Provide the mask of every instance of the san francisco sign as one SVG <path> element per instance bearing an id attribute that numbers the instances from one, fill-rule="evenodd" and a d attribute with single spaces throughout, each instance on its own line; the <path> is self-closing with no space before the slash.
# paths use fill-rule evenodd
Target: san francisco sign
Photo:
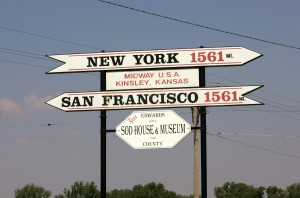
<path id="1" fill-rule="evenodd" d="M 223 47 L 219 48 L 204 48 L 182 49 L 155 50 L 145 51 L 110 52 L 79 54 L 53 55 L 49 55 L 50 58 L 63 62 L 64 64 L 48 72 L 49 74 L 54 73 L 79 72 L 105 71 L 108 70 L 122 70 L 158 68 L 187 67 L 195 67 L 204 66 L 208 67 L 217 66 L 240 66 L 263 55 L 261 54 L 242 47 Z"/>
<path id="2" fill-rule="evenodd" d="M 116 135 L 122 139 L 128 144 L 135 149 L 152 149 L 169 148 L 173 148 L 174 146 L 191 132 L 191 128 L 190 124 L 183 119 L 173 111 L 169 110 L 161 110 L 159 111 L 137 111 L 132 113 L 122 122 L 116 127 Z"/>
<path id="3" fill-rule="evenodd" d="M 261 103 L 246 97 L 245 95 L 263 86 L 241 86 L 239 87 L 215 87 L 201 88 L 167 89 L 126 91 L 112 91 L 94 92 L 72 93 L 65 93 L 50 100 L 46 103 L 64 111 L 81 111 L 125 109 L 159 108 L 172 107 L 183 107 L 206 106 L 226 106 L 249 105 L 257 105 Z"/>

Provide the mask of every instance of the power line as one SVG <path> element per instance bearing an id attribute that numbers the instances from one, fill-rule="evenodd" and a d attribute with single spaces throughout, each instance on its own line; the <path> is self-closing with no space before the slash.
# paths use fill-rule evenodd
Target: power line
<path id="1" fill-rule="evenodd" d="M 9 127 L 51 127 L 55 126 L 72 125 L 76 125 L 80 124 L 80 125 L 84 124 L 99 123 L 99 121 L 92 121 L 82 122 L 79 121 L 75 122 L 68 122 L 62 123 L 64 122 L 60 123 L 51 123 L 51 122 L 44 124 L 22 124 L 6 125 L 0 125 L 0 127 L 6 127 L 4 128 Z"/>
<path id="2" fill-rule="evenodd" d="M 13 52 L 3 51 L 0 50 L 1 53 L 13 54 L 14 55 L 26 57 L 31 58 L 43 60 L 52 61 L 52 62 L 56 60 L 39 57 L 36 57 L 34 56 L 21 54 Z"/>
<path id="3" fill-rule="evenodd" d="M 267 104 L 272 107 L 282 109 L 280 110 L 285 110 L 291 113 L 293 113 L 300 114 L 299 111 L 299 109 L 286 105 L 281 104 L 277 102 L 260 97 L 256 96 L 254 96 L 261 99 L 275 104 L 280 105 L 280 106 L 273 105 L 271 104 Z M 288 118 L 296 120 L 300 120 L 300 118 L 292 116 L 285 115 L 280 113 L 266 110 L 262 110 L 265 112 L 279 116 Z M 241 85 L 241 84 L 237 82 L 227 78 L 210 73 L 207 72 L 208 75 L 211 75 L 216 77 L 219 78 L 223 79 L 227 81 L 235 83 L 239 85 Z M 251 108 L 255 109 L 259 109 L 259 108 L 252 106 Z M 262 89 L 258 91 L 264 92 Z M 265 93 L 269 94 L 269 92 L 265 92 Z M 286 97 L 284 97 L 287 99 L 290 99 Z M 285 107 L 287 108 L 282 108 Z M 285 109 L 288 108 L 290 109 Z M 281 107 L 282 106 L 284 107 Z"/>
<path id="4" fill-rule="evenodd" d="M 43 139 L 48 139 L 46 140 L 53 139 L 94 139 L 100 137 L 98 136 L 58 136 L 26 136 L 14 137 L 4 136 L 0 136 L 0 140 L 3 139 Z M 266 148 L 257 146 L 242 142 L 238 141 L 228 138 L 221 136 L 220 133 L 206 133 L 209 135 L 215 136 L 225 140 L 248 146 L 249 147 L 258 149 L 277 154 L 300 159 L 300 157 L 298 156 L 293 155 L 281 152 L 280 152 Z M 294 137 L 298 137 L 300 136 L 296 136 Z M 115 137 L 114 135 L 113 137 Z"/>
<path id="5" fill-rule="evenodd" d="M 300 159 L 300 157 L 298 156 L 293 155 L 281 152 L 280 152 L 266 148 L 257 146 L 242 142 L 238 141 L 228 138 L 222 136 L 217 134 L 207 133 L 208 134 L 213 136 L 218 137 L 225 140 L 237 143 L 243 145 L 265 151 L 274 153 L 279 155 L 283 155 L 286 156 Z"/>
<path id="6" fill-rule="evenodd" d="M 31 64 L 27 63 L 23 63 L 15 61 L 6 60 L 4 59 L 0 59 L 0 61 L 10 63 L 21 65 L 22 65 L 38 68 L 43 68 L 52 69 L 52 67 L 50 67 L 38 65 Z M 84 73 L 81 74 L 96 76 L 100 76 L 98 74 Z"/>
<path id="7" fill-rule="evenodd" d="M 26 136 L 14 137 L 4 136 L 0 136 L 0 139 L 92 139 L 100 137 L 98 136 Z"/>
<path id="8" fill-rule="evenodd" d="M 0 29 L 2 29 L 6 30 L 20 33 L 25 34 L 32 36 L 34 36 L 46 39 L 57 41 L 69 44 L 80 46 L 101 50 L 100 48 L 88 45 L 77 43 L 61 39 L 59 39 L 52 37 L 39 34 L 38 34 L 27 32 L 20 30 L 6 27 L 0 26 Z"/>
<path id="9" fill-rule="evenodd" d="M 228 108 L 224 109 L 210 109 L 210 111 L 217 112 L 229 112 L 227 111 L 235 112 L 233 111 L 240 112 L 280 112 L 284 113 L 284 112 L 288 113 L 295 112 L 299 112 L 300 114 L 300 110 L 296 111 L 289 110 L 285 110 L 269 109 L 239 109 Z"/>
<path id="10" fill-rule="evenodd" d="M 281 112 L 285 113 L 283 112 L 291 113 L 291 112 L 295 113 L 295 111 L 285 110 L 287 111 L 283 110 L 279 111 L 280 110 L 266 110 L 260 109 L 252 106 L 248 108 L 254 108 L 251 110 L 246 110 L 236 109 L 220 110 L 213 110 L 211 111 L 218 112 L 234 111 L 238 112 L 239 111 L 251 111 L 264 112 L 268 113 L 282 117 L 283 117 L 295 120 L 300 120 L 300 118 L 296 117 L 283 114 L 279 113 Z"/>
<path id="11" fill-rule="evenodd" d="M 107 1 L 101 0 L 97 0 L 100 2 L 105 3 L 127 9 L 158 17 L 178 22 L 190 25 L 207 29 L 219 32 L 236 36 L 245 38 L 262 42 L 279 46 L 300 50 L 300 47 L 297 47 L 289 45 L 271 41 L 254 37 L 241 34 L 227 31 L 216 28 L 211 27 L 195 23 L 186 21 L 179 19 L 162 15 L 139 9 L 119 4 L 114 3 Z M 0 29 L 11 31 L 38 37 L 51 40 L 57 41 L 74 45 L 86 47 L 95 49 L 102 50 L 101 48 L 89 45 L 87 45 L 83 44 L 56 38 L 39 34 L 28 32 L 21 30 L 0 26 Z"/>
<path id="12" fill-rule="evenodd" d="M 45 57 L 45 55 L 41 55 L 36 53 L 28 52 L 19 50 L 7 48 L 0 47 L 0 49 L 10 51 L 22 53 L 36 56 Z M 47 59 L 50 60 L 52 59 Z"/>
<path id="13" fill-rule="evenodd" d="M 300 114 L 300 109 L 298 109 L 294 107 L 282 104 L 275 101 L 270 100 L 257 96 L 254 97 L 259 98 L 265 101 L 266 101 L 279 105 L 281 105 L 279 106 L 269 104 L 268 105 L 272 107 L 279 108 L 279 109 L 288 111 L 292 113 L 299 114 Z M 280 107 L 280 106 L 287 107 L 285 108 Z M 288 108 L 290 109 L 285 109 Z"/>
<path id="14" fill-rule="evenodd" d="M 278 95 L 267 91 L 265 91 L 261 89 L 258 90 L 258 91 L 269 94 L 270 95 L 271 95 L 285 99 L 298 103 L 300 103 L 300 101 L 293 99 L 283 96 Z M 229 79 L 225 77 L 220 76 L 209 72 L 205 72 L 209 75 L 225 80 L 229 82 L 230 82 L 234 83 L 238 85 L 242 85 L 242 84 L 236 81 Z M 220 84 L 219 82 L 218 84 Z"/>
<path id="15" fill-rule="evenodd" d="M 286 99 L 293 102 L 298 103 L 300 103 L 300 101 L 298 100 L 294 100 L 296 99 L 289 98 L 285 96 L 283 96 L 276 94 L 273 93 L 268 91 L 263 91 L 263 92 L 268 94 L 271 95 L 284 99 Z"/>
<path id="16" fill-rule="evenodd" d="M 0 61 L 5 62 L 12 63 L 16 64 L 29 66 L 39 68 L 47 68 L 48 69 L 52 67 L 43 66 L 37 65 L 35 65 L 26 63 L 16 62 L 18 61 L 13 61 L 2 59 L 0 59 Z"/>
<path id="17" fill-rule="evenodd" d="M 166 16 L 164 15 L 158 14 L 143 10 L 127 6 L 120 4 L 115 3 L 103 0 L 97 0 L 100 2 L 123 8 L 134 11 L 149 15 L 158 17 L 186 24 L 202 28 L 208 29 L 210 30 L 219 32 L 236 36 L 245 38 L 262 42 L 279 46 L 295 49 L 300 50 L 300 47 L 297 47 L 289 45 L 271 41 L 254 37 L 237 33 L 227 31 L 216 28 L 211 27 L 195 23 L 186 21 L 179 19 L 171 17 Z"/>
<path id="18" fill-rule="evenodd" d="M 296 117 L 283 114 L 280 113 L 275 111 L 269 110 L 262 110 L 256 107 L 252 106 L 249 108 L 252 108 L 256 110 L 257 111 L 269 113 L 275 115 L 282 117 L 283 117 L 295 120 L 300 120 L 300 118 Z M 288 111 L 288 113 L 295 113 L 295 111 Z"/>
<path id="19" fill-rule="evenodd" d="M 267 137 L 271 137 L 284 138 L 300 138 L 300 136 L 285 135 L 271 134 L 262 134 L 254 133 L 256 134 L 249 133 L 245 133 L 233 132 L 229 133 L 223 132 L 216 132 L 214 133 L 210 132 L 210 134 L 215 135 L 234 135 L 249 136 Z"/>

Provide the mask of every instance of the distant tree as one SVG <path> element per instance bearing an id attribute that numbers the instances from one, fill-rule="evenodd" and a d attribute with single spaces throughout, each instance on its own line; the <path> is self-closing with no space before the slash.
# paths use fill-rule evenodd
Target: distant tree
<path id="1" fill-rule="evenodd" d="M 140 185 L 135 185 L 132 189 L 132 198 L 143 198 L 147 196 L 147 194 L 146 190 L 143 185 L 142 185 L 138 184 Z"/>
<path id="2" fill-rule="evenodd" d="M 111 191 L 106 193 L 106 197 L 109 198 L 132 198 L 132 191 L 127 189 L 123 190 L 119 190 L 115 189 Z"/>
<path id="3" fill-rule="evenodd" d="M 47 190 L 46 190 L 42 187 L 36 186 L 36 185 L 32 183 L 24 186 L 23 188 L 15 190 L 15 198 L 49 198 L 51 196 L 51 192 Z"/>
<path id="4" fill-rule="evenodd" d="M 242 183 L 227 182 L 221 187 L 216 187 L 214 190 L 214 191 L 216 198 L 263 198 L 265 189 L 264 187 L 260 187 L 256 188 L 253 186 Z"/>
<path id="5" fill-rule="evenodd" d="M 286 192 L 282 189 L 275 186 L 269 186 L 266 190 L 267 198 L 287 198 Z"/>
<path id="6" fill-rule="evenodd" d="M 286 190 L 288 195 L 288 198 L 299 198 L 300 196 L 300 183 L 296 183 L 289 185 Z"/>
<path id="7" fill-rule="evenodd" d="M 77 180 L 71 187 L 71 189 L 64 189 L 63 194 L 56 195 L 55 198 L 100 198 L 100 192 L 97 188 L 97 187 L 93 181 L 89 183 L 89 182 L 84 183 L 83 181 L 78 182 Z"/>
<path id="8" fill-rule="evenodd" d="M 193 196 L 185 196 L 179 195 L 175 192 L 166 190 L 163 184 L 159 183 L 157 184 L 153 182 L 152 182 L 145 185 L 136 185 L 131 189 L 133 190 L 124 189 L 126 190 L 119 190 L 115 189 L 110 192 L 107 193 L 107 198 L 193 198 Z"/>
<path id="9" fill-rule="evenodd" d="M 149 198 L 156 198 L 160 196 L 164 197 L 164 196 L 167 192 L 163 184 L 159 183 L 157 184 L 153 182 L 146 184 L 144 187 L 147 194 Z"/>

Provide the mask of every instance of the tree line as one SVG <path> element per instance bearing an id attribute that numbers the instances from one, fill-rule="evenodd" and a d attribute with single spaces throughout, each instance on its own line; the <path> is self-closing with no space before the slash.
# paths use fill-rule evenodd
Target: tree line
<path id="1" fill-rule="evenodd" d="M 284 189 L 274 186 L 265 187 L 261 186 L 257 187 L 243 183 L 227 182 L 223 186 L 215 187 L 214 190 L 214 194 L 216 198 L 300 198 L 300 182 L 292 184 L 288 186 Z M 119 190 L 115 189 L 107 193 L 107 198 L 193 198 L 193 195 L 188 195 L 188 196 L 177 194 L 176 192 L 167 190 L 164 185 L 160 183 L 151 182 L 142 186 L 141 184 L 136 185 L 131 189 L 123 189 Z M 77 181 L 69 188 L 64 188 L 63 192 L 54 196 L 56 198 L 101 198 L 101 194 L 94 182 L 89 182 Z M 15 198 L 50 198 L 51 192 L 40 186 L 35 185 L 34 183 L 30 183 L 21 188 L 15 190 Z"/>

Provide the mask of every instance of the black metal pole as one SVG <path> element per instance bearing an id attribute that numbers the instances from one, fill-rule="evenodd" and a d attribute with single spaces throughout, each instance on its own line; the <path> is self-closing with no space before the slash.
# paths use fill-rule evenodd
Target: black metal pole
<path id="1" fill-rule="evenodd" d="M 100 180 L 101 186 L 101 198 L 106 198 L 106 127 L 107 129 L 106 122 L 107 117 L 106 112 L 106 110 L 102 110 L 100 111 L 101 125 L 101 132 L 100 130 L 101 138 L 101 144 L 100 148 L 101 158 L 100 164 L 101 168 L 101 174 L 100 172 L 101 178 L 101 182 Z M 106 89 L 106 73 L 105 71 L 103 72 L 104 71 L 100 72 L 100 83 L 101 91 L 105 91 Z"/>
<path id="2" fill-rule="evenodd" d="M 207 198 L 207 149 L 206 132 L 207 128 L 206 123 L 206 107 L 204 106 L 202 107 L 201 105 L 200 110 L 200 127 L 201 133 L 200 137 L 201 141 L 201 183 L 201 197 L 203 198 Z M 205 87 L 205 67 L 200 67 L 200 87 Z"/>

